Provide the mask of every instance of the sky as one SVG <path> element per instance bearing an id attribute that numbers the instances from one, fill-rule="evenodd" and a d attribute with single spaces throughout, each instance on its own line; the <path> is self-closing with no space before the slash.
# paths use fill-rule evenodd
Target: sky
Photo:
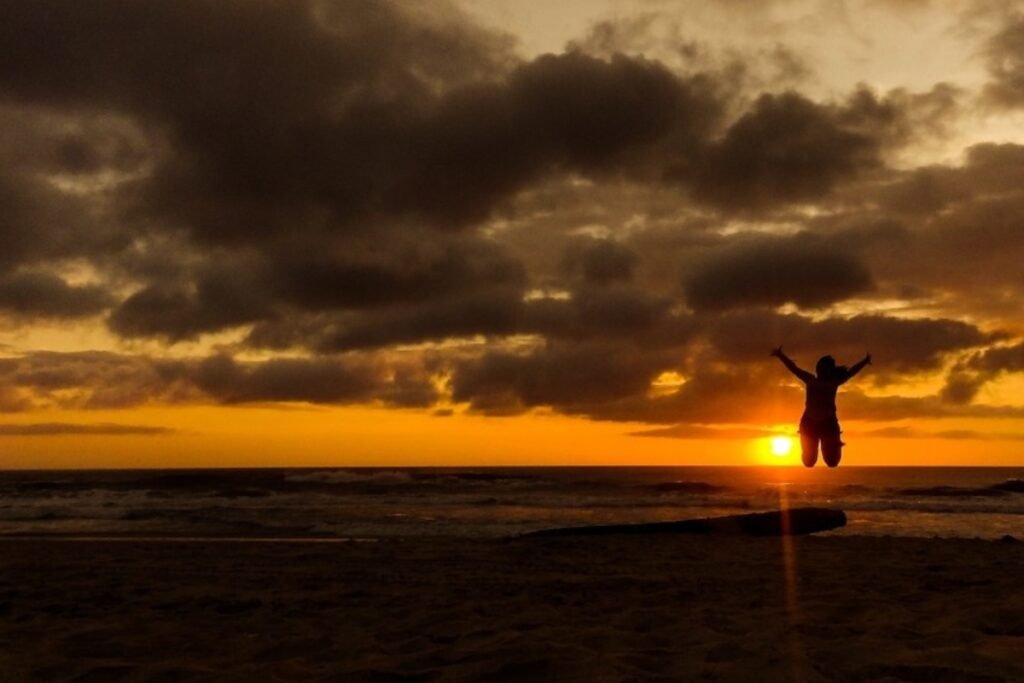
<path id="1" fill-rule="evenodd" d="M 768 353 L 779 344 L 804 368 L 829 353 L 848 366 L 870 351 L 875 363 L 840 391 L 846 465 L 1024 465 L 1024 83 L 1024 11 L 1013 3 L 928 0 L 797 1 L 525 0 L 186 0 L 155 4 L 116 0 L 0 1 L 0 468 L 392 465 L 795 464 L 798 455 L 772 455 L 770 438 L 795 433 L 803 389 Z"/>

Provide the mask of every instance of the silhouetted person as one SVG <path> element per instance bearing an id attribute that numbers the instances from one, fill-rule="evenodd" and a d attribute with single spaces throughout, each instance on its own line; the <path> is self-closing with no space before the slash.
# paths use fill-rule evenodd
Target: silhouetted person
<path id="1" fill-rule="evenodd" d="M 816 365 L 816 375 L 798 367 L 782 350 L 781 346 L 772 351 L 771 355 L 779 358 L 786 367 L 806 385 L 805 410 L 800 421 L 801 446 L 803 464 L 807 467 L 814 467 L 818 457 L 818 445 L 820 440 L 824 462 L 831 468 L 839 465 L 843 443 L 840 438 L 840 430 L 836 410 L 836 396 L 838 387 L 856 375 L 865 366 L 871 364 L 871 356 L 868 352 L 863 359 L 851 367 L 837 366 L 833 357 L 829 355 L 821 357 Z"/>

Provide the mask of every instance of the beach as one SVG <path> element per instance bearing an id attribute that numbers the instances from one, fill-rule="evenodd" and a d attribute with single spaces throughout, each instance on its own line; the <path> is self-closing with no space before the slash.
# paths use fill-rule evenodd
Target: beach
<path id="1" fill-rule="evenodd" d="M 290 542 L 253 539 L 102 540 L 0 539 L 0 667 L 5 681 L 781 681 L 1024 681 L 1024 544 L 1018 541 L 825 535 L 793 538 L 662 536 L 645 537 L 493 539 L 422 537 Z"/>

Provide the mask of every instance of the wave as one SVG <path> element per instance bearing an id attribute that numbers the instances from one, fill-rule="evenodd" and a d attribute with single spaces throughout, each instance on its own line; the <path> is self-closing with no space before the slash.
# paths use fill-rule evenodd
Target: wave
<path id="1" fill-rule="evenodd" d="M 317 484 L 384 483 L 388 484 L 407 483 L 412 481 L 411 473 L 395 470 L 373 471 L 343 470 L 324 470 L 320 471 L 305 472 L 286 475 L 283 480 L 287 483 L 296 484 Z"/>
<path id="2" fill-rule="evenodd" d="M 332 469 L 288 474 L 283 480 L 286 485 L 299 485 L 303 486 L 327 484 L 344 486 L 348 485 L 369 486 L 373 485 L 394 486 L 440 486 L 444 487 L 463 485 L 513 485 L 553 483 L 542 477 L 519 473 L 503 472 L 465 471 L 425 470 L 407 469 L 403 470 L 353 469 L 332 470 Z"/>
<path id="3" fill-rule="evenodd" d="M 708 495 L 720 493 L 727 490 L 727 487 L 710 484 L 705 482 L 695 481 L 677 481 L 673 482 L 665 482 L 645 486 L 645 488 L 656 492 L 665 493 L 705 494 Z"/>
<path id="4" fill-rule="evenodd" d="M 928 487 L 895 489 L 895 494 L 907 496 L 944 497 L 996 497 L 1016 493 L 1024 493 L 1024 480 L 1012 479 L 1001 483 L 982 487 L 933 486 Z"/>

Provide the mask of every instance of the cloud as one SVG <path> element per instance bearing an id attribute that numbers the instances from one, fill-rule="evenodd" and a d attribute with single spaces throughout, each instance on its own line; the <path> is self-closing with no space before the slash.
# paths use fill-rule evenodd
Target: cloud
<path id="1" fill-rule="evenodd" d="M 36 272 L 19 272 L 0 277 L 0 311 L 18 315 L 57 318 L 76 318 L 94 315 L 106 309 L 113 302 L 113 297 L 102 287 L 91 285 L 71 286 L 61 278 L 50 273 Z"/>
<path id="2" fill-rule="evenodd" d="M 929 166 L 889 174 L 869 191 L 846 199 L 875 205 L 843 212 L 816 220 L 810 227 L 823 239 L 853 253 L 870 267 L 878 298 L 903 298 L 901 291 L 916 291 L 914 297 L 952 317 L 970 317 L 994 326 L 1002 319 L 1013 319 L 1019 297 L 1024 291 L 1016 272 L 1014 256 L 1024 245 L 1021 216 L 1024 211 L 1024 192 L 1014 180 L 1024 168 L 1024 145 L 983 143 L 966 148 L 963 163 L 955 166 Z"/>
<path id="3" fill-rule="evenodd" d="M 797 315 L 785 315 L 766 312 L 731 313 L 713 320 L 708 324 L 710 344 L 727 360 L 740 363 L 761 362 L 766 356 L 765 340 L 777 340 L 771 343 L 784 345 L 788 353 L 806 366 L 812 366 L 817 357 L 828 353 L 837 357 L 841 363 L 856 361 L 867 351 L 873 352 L 875 363 L 870 374 L 883 377 L 939 369 L 947 355 L 987 345 L 1002 338 L 1002 334 L 985 332 L 973 325 L 957 320 L 937 318 L 908 319 L 876 315 L 859 315 L 851 317 L 831 317 L 815 320 Z"/>
<path id="4" fill-rule="evenodd" d="M 234 280 L 229 273 L 212 272 L 192 287 L 149 285 L 129 296 L 111 314 L 108 321 L 110 329 L 124 337 L 162 337 L 172 342 L 194 338 L 202 333 L 214 332 L 258 321 L 268 315 L 267 307 L 258 290 L 246 289 L 244 280 Z"/>
<path id="5" fill-rule="evenodd" d="M 870 291 L 873 285 L 869 272 L 854 255 L 835 250 L 830 244 L 806 235 L 800 235 L 792 238 L 778 239 L 757 239 L 726 248 L 709 261 L 686 275 L 684 285 L 687 302 L 692 309 L 699 311 L 719 311 L 735 308 L 779 305 L 793 303 L 805 308 L 817 308 Z"/>
<path id="6" fill-rule="evenodd" d="M 632 280 L 639 256 L 629 248 L 613 241 L 605 240 L 589 240 L 574 242 L 565 250 L 562 261 L 562 269 L 570 275 L 579 275 L 588 283 L 601 285 L 615 282 Z"/>
<path id="7" fill-rule="evenodd" d="M 669 427 L 650 429 L 630 433 L 633 436 L 684 439 L 730 439 L 743 440 L 768 437 L 778 435 L 778 432 L 766 428 L 748 427 L 720 427 L 695 424 L 677 424 Z"/>
<path id="8" fill-rule="evenodd" d="M 1024 104 L 1024 15 L 1012 14 L 997 33 L 990 37 L 985 46 L 984 52 L 991 81 L 985 86 L 984 97 L 988 102 L 999 107 L 1018 107 Z"/>
<path id="9" fill-rule="evenodd" d="M 240 363 L 226 355 L 216 355 L 200 361 L 190 369 L 189 377 L 198 388 L 219 402 L 229 404 L 260 402 L 299 402 L 337 404 L 380 402 L 391 405 L 425 407 L 434 403 L 439 397 L 430 375 L 421 367 L 408 364 L 387 365 L 368 358 L 277 358 L 259 362 Z"/>
<path id="10" fill-rule="evenodd" d="M 401 406 L 431 406 L 439 397 L 433 370 L 419 360 L 362 355 L 346 357 L 273 358 L 265 361 L 240 362 L 225 354 L 167 360 L 145 356 L 98 352 L 36 352 L 0 359 L 0 400 L 6 391 L 12 400 L 0 407 L 11 412 L 33 408 L 113 409 L 150 404 L 162 405 L 213 401 L 222 404 L 301 402 L 329 404 L 378 403 Z"/>
<path id="11" fill-rule="evenodd" d="M 849 436 L 873 438 L 922 439 L 984 440 L 989 441 L 1016 441 L 1024 439 L 1024 434 L 1000 432 L 992 433 L 974 430 L 949 430 L 927 431 L 904 426 L 898 426 L 852 432 L 848 432 Z"/>
<path id="12" fill-rule="evenodd" d="M 271 286 L 282 299 L 297 307 L 312 310 L 374 307 L 397 303 L 414 303 L 491 287 L 523 288 L 527 279 L 523 265 L 502 247 L 492 241 L 473 239 L 435 239 L 404 244 L 398 240 L 386 250 L 379 249 L 365 255 L 347 253 L 339 257 L 323 254 L 296 254 L 278 263 Z"/>
<path id="13" fill-rule="evenodd" d="M 1012 143 L 986 143 L 970 145 L 964 152 L 964 163 L 958 166 L 930 165 L 909 170 L 896 177 L 894 182 L 883 190 L 882 201 L 885 207 L 906 215 L 927 216 L 952 206 L 962 205 L 973 200 L 1018 194 L 1020 189 L 1013 179 L 1024 165 L 1024 146 Z"/>
<path id="14" fill-rule="evenodd" d="M 691 318 L 673 312 L 671 299 L 632 285 L 585 286 L 575 290 L 565 299 L 535 299 L 527 303 L 522 331 L 541 335 L 548 338 L 581 340 L 596 339 L 633 340 L 636 344 L 651 348 L 679 345 L 686 342 L 694 333 Z"/>
<path id="15" fill-rule="evenodd" d="M 685 382 L 671 393 L 656 394 L 648 390 L 593 408 L 591 416 L 600 419 L 622 421 L 635 421 L 659 424 L 736 425 L 746 423 L 756 424 L 790 422 L 797 419 L 802 401 L 801 391 L 790 385 L 781 384 L 777 375 L 770 366 L 744 368 L 698 360 L 688 368 L 678 368 L 685 373 Z"/>
<path id="16" fill-rule="evenodd" d="M 968 404 L 973 400 L 984 385 L 1006 373 L 1024 372 L 1024 342 L 1015 344 L 996 346 L 977 352 L 962 360 L 951 370 L 941 391 L 942 398 L 956 404 Z"/>
<path id="17" fill-rule="evenodd" d="M 663 368 L 671 364 L 670 354 L 646 351 L 635 346 L 605 342 L 573 343 L 548 343 L 531 353 L 489 352 L 480 357 L 457 364 L 451 378 L 452 399 L 458 402 L 467 402 L 473 410 L 493 414 L 518 413 L 534 407 L 551 406 L 566 412 L 589 414 L 592 406 L 644 393 Z"/>
<path id="18" fill-rule="evenodd" d="M 150 403 L 171 403 L 198 398 L 198 393 L 184 380 L 185 368 L 181 362 L 141 356 L 96 351 L 68 352 L 35 351 L 16 356 L 0 359 L 0 386 L 20 397 L 19 408 L 81 408 L 114 409 Z"/>
<path id="19" fill-rule="evenodd" d="M 895 113 L 892 109 L 863 90 L 843 106 L 820 105 L 795 92 L 762 95 L 747 112 L 731 125 L 720 142 L 709 147 L 681 176 L 692 183 L 694 196 L 699 200 L 723 208 L 734 210 L 763 208 L 786 203 L 821 199 L 842 181 L 881 165 L 881 129 Z"/>
<path id="20" fill-rule="evenodd" d="M 325 317 L 315 316 L 302 325 L 303 319 L 285 319 L 280 322 L 262 323 L 254 327 L 247 340 L 252 345 L 270 348 L 310 348 L 319 352 L 331 352 L 378 348 L 396 344 L 411 344 L 480 335 L 506 336 L 520 331 L 524 312 L 522 296 L 516 288 L 499 288 L 462 293 L 418 303 L 397 305 L 383 309 Z"/>
<path id="21" fill-rule="evenodd" d="M 1024 406 L 1006 405 L 956 405 L 945 400 L 939 395 L 919 397 L 892 396 L 868 396 L 854 389 L 849 389 L 842 392 L 841 405 L 841 416 L 850 419 L 885 422 L 911 418 L 961 418 L 965 417 L 997 419 L 1008 419 L 1024 417 Z"/>
<path id="22" fill-rule="evenodd" d="M 966 366 L 971 369 L 985 373 L 994 374 L 1005 372 L 1019 372 L 1024 371 L 1024 342 L 1016 344 L 991 348 L 976 354 L 967 361 Z"/>
<path id="23" fill-rule="evenodd" d="M 657 347 L 682 344 L 695 333 L 688 317 L 670 314 L 671 300 L 627 284 L 578 288 L 565 298 L 529 298 L 517 287 L 498 286 L 452 294 L 421 302 L 404 303 L 381 308 L 305 318 L 292 316 L 281 320 L 256 324 L 246 341 L 253 346 L 273 349 L 304 348 L 323 353 L 381 348 L 397 344 L 411 344 L 473 338 L 479 336 L 498 338 L 516 335 L 538 335 L 555 339 L 633 338 L 641 343 Z"/>
<path id="24" fill-rule="evenodd" d="M 779 375 L 771 365 L 744 368 L 698 360 L 687 363 L 676 348 L 657 351 L 626 343 L 549 344 L 527 353 L 493 353 L 455 365 L 451 379 L 452 399 L 469 403 L 471 409 L 490 414 L 514 414 L 538 407 L 550 407 L 562 413 L 602 420 L 637 422 L 668 425 L 676 423 L 695 424 L 709 427 L 797 420 L 803 393 L 792 386 L 781 384 Z M 684 377 L 679 387 L 656 391 L 654 381 L 666 371 Z"/>
<path id="25" fill-rule="evenodd" d="M 94 435 L 111 436 L 153 436 L 170 434 L 177 431 L 171 428 L 137 425 L 131 425 L 112 423 L 78 424 L 71 423 L 50 422 L 41 423 L 0 424 L 0 437 L 29 436 L 90 436 Z"/>
<path id="26" fill-rule="evenodd" d="M 366 398 L 373 389 L 374 383 L 370 368 L 323 360 L 278 359 L 254 364 L 240 364 L 228 356 L 220 355 L 203 360 L 195 370 L 195 383 L 205 392 L 223 402 L 232 403 L 267 401 L 310 401 L 328 403 L 353 401 Z"/>

